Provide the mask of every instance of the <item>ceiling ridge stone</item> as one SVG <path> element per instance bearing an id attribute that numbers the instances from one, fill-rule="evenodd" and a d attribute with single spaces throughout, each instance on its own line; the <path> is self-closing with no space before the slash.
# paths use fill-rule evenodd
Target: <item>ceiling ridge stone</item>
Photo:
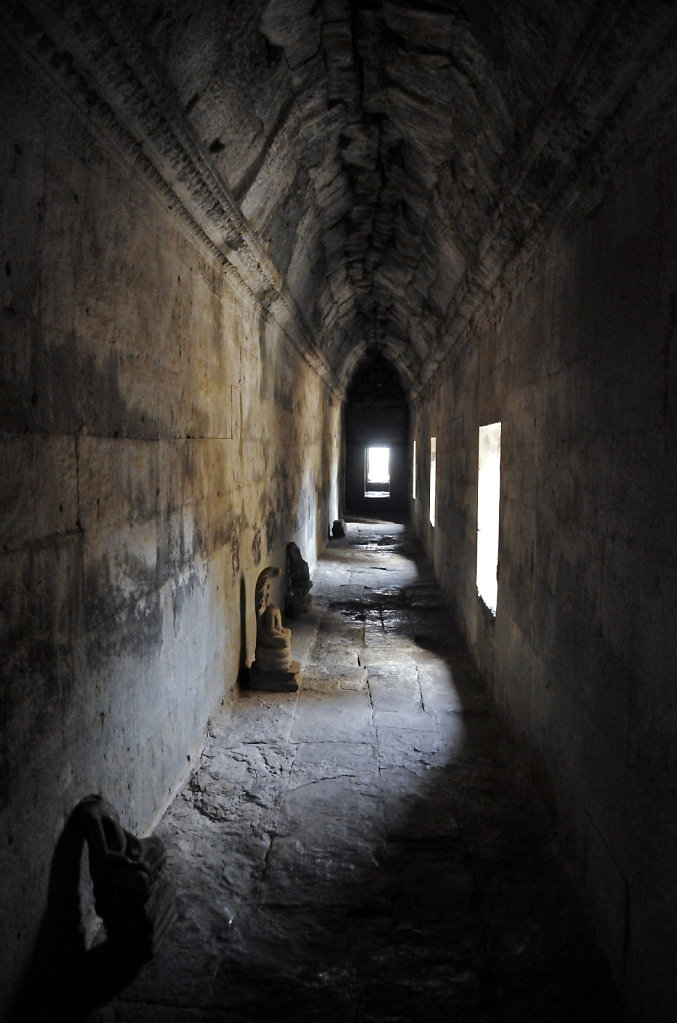
<path id="1" fill-rule="evenodd" d="M 298 136 L 312 148 L 312 119 L 303 96 L 314 90 L 307 84 L 303 71 L 315 61 L 321 59 L 327 75 L 325 28 L 329 24 L 338 25 L 342 19 L 328 22 L 325 16 L 325 10 L 322 6 L 319 13 L 317 50 L 299 62 L 290 61 L 284 41 L 280 39 L 274 26 L 263 24 L 262 30 L 265 37 L 281 47 L 290 73 L 290 87 L 292 99 L 299 113 Z M 355 299 L 353 286 L 345 262 L 338 268 L 330 257 L 331 253 L 327 240 L 327 228 L 333 226 L 324 224 L 319 238 L 328 270 L 324 278 L 330 281 L 329 287 L 332 293 L 334 313 L 329 320 L 325 317 L 316 339 L 317 348 L 326 356 L 331 350 L 331 339 L 336 339 L 338 344 L 342 344 L 346 333 L 345 316 L 340 315 L 347 300 L 337 298 L 331 282 L 336 275 L 343 276 L 347 286 L 351 289 L 353 308 Z M 330 103 L 326 79 L 323 86 L 323 119 L 337 121 L 334 130 L 338 131 L 347 122 L 347 108 L 343 101 Z M 322 202 L 315 176 L 310 174 L 309 186 L 312 192 L 312 201 L 320 223 L 328 205 Z M 335 378 L 343 384 L 343 378 L 333 360 L 327 359 Z M 336 178 L 346 174 L 345 165 L 340 161 Z M 343 231 L 344 220 L 342 216 L 337 223 Z"/>

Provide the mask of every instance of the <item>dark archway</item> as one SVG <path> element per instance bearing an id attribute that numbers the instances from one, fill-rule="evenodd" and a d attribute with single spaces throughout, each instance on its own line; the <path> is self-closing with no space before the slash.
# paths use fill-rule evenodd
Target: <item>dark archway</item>
<path id="1" fill-rule="evenodd" d="M 407 399 L 398 372 L 382 354 L 371 350 L 358 365 L 347 389 L 344 410 L 345 466 L 345 514 L 396 520 L 407 518 L 409 486 L 409 411 Z M 388 448 L 388 479 L 369 480 L 367 476 L 368 450 L 373 447 Z"/>

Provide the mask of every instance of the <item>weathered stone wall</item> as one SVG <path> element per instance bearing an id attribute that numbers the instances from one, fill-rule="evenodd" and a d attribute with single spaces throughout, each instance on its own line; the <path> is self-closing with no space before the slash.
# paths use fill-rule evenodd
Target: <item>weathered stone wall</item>
<path id="1" fill-rule="evenodd" d="M 677 599 L 675 512 L 677 506 L 675 284 L 677 280 L 675 158 L 670 109 L 664 105 L 623 141 L 598 206 L 587 218 L 562 217 L 547 241 L 496 290 L 422 398 L 416 419 L 420 495 L 414 509 L 416 521 L 498 702 L 538 764 L 544 764 L 558 804 L 558 839 L 580 880 L 588 906 L 636 1019 L 673 1020 L 677 993 L 673 957 L 677 942 L 677 706 L 674 682 L 676 651 L 671 615 Z M 495 621 L 476 595 L 475 576 L 478 426 L 502 421 L 500 561 L 497 616 Z M 429 436 L 437 435 L 437 528 L 428 524 Z"/>
<path id="2" fill-rule="evenodd" d="M 0 870 L 5 894 L 0 929 L 1 1014 L 28 956 L 45 905 L 51 858 L 66 815 L 85 794 L 100 790 L 115 804 L 126 826 L 141 833 L 151 825 L 200 750 L 209 715 L 233 693 L 240 664 L 254 653 L 254 581 L 265 564 L 283 565 L 285 544 L 295 539 L 311 565 L 337 509 L 338 407 L 308 363 L 287 343 L 276 323 L 186 230 L 112 141 L 89 132 L 82 118 L 49 84 L 6 50 L 1 67 L 0 225 L 1 507 L 0 592 L 3 678 L 0 693 Z"/>

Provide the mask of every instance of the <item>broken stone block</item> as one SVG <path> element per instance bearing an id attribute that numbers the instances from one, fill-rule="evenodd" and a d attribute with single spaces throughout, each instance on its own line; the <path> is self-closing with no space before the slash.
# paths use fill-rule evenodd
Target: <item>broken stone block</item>
<path id="1" fill-rule="evenodd" d="M 347 534 L 347 529 L 345 521 L 342 519 L 337 519 L 333 521 L 332 532 L 332 537 L 335 539 L 345 537 Z"/>
<path id="2" fill-rule="evenodd" d="M 152 956 L 160 940 L 175 919 L 175 891 L 166 871 L 166 854 L 163 843 L 156 835 L 140 839 L 122 827 L 117 810 L 100 795 L 94 794 L 82 799 L 77 809 L 81 828 L 88 845 L 90 871 L 96 912 L 102 919 L 110 946 L 128 958 L 144 961 Z"/>

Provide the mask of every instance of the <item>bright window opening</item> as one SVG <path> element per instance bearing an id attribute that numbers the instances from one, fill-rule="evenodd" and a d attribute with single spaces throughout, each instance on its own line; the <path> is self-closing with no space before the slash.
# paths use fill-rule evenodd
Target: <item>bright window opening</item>
<path id="1" fill-rule="evenodd" d="M 365 487 L 364 496 L 368 498 L 390 498 L 390 485 L 389 462 L 390 451 L 389 447 L 379 446 L 375 446 L 366 448 L 365 469 Z"/>
<path id="2" fill-rule="evenodd" d="M 431 525 L 435 526 L 436 522 L 436 437 L 430 437 L 430 506 L 429 513 Z"/>
<path id="3" fill-rule="evenodd" d="M 500 460 L 501 422 L 479 427 L 478 495 L 477 516 L 477 589 L 480 596 L 495 617 L 497 608 L 500 486 Z"/>
<path id="4" fill-rule="evenodd" d="M 417 499 L 417 487 L 416 464 L 416 442 L 414 439 L 413 444 L 412 472 L 412 496 L 414 500 Z"/>

